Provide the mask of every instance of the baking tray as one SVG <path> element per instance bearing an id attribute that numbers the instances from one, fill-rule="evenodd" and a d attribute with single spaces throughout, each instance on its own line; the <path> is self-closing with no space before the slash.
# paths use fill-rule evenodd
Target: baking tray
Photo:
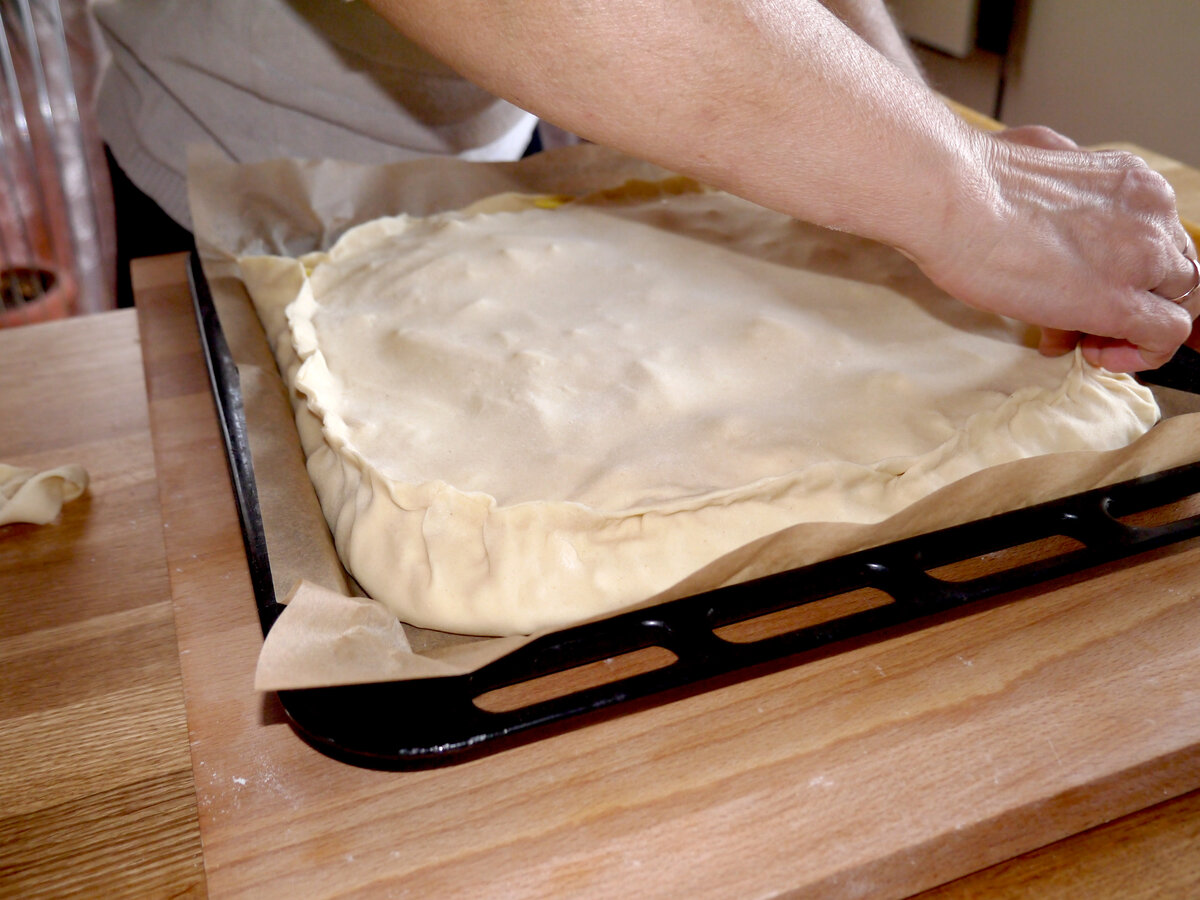
<path id="1" fill-rule="evenodd" d="M 1148 525 L 1123 520 L 1200 492 L 1199 462 L 1053 501 L 899 541 L 789 571 L 568 628 L 533 641 L 474 672 L 465 675 L 278 692 L 280 700 L 298 734 L 320 751 L 351 764 L 382 769 L 423 768 L 464 761 L 604 719 L 803 663 L 978 609 L 980 604 L 1016 599 L 1022 590 L 1200 535 L 1200 514 Z M 225 341 L 197 253 L 191 254 L 189 282 L 222 429 L 259 617 L 265 637 L 283 608 L 275 599 L 236 367 Z M 510 708 L 481 701 L 511 687 L 560 675 L 598 662 L 629 659 L 653 652 L 656 666 Z M 1200 356 L 1185 348 L 1171 363 L 1144 379 L 1200 394 Z M 1006 568 L 960 579 L 953 574 L 955 564 L 1007 551 L 1016 562 Z M 804 613 L 831 607 L 840 612 L 823 620 L 787 622 L 788 611 Z M 745 623 L 760 624 L 755 633 L 738 633 Z M 1039 547 L 1031 556 L 1020 548 Z"/>

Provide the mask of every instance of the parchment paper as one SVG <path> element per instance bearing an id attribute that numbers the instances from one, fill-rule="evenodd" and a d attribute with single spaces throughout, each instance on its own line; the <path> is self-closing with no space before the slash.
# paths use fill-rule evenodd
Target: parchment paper
<path id="1" fill-rule="evenodd" d="M 517 163 L 475 163 L 439 158 L 381 166 L 286 160 L 247 165 L 230 164 L 213 152 L 195 151 L 190 161 L 189 190 L 198 248 L 222 326 L 239 371 L 258 492 L 276 595 L 289 604 L 264 643 L 256 677 L 257 689 L 274 690 L 455 674 L 474 669 L 525 643 L 525 637 L 482 639 L 422 630 L 399 622 L 381 605 L 364 597 L 340 565 L 304 465 L 289 398 L 237 270 L 235 256 L 247 254 L 295 255 L 330 247 L 348 227 L 388 214 L 424 215 L 464 206 L 497 193 L 584 194 L 638 178 L 652 180 L 669 176 L 664 170 L 591 144 L 539 154 Z M 1194 398 L 1164 390 L 1159 401 L 1172 416 L 1131 447 L 1111 452 L 1074 452 L 1021 460 L 971 475 L 876 525 L 805 524 L 765 537 L 715 561 L 641 606 L 657 603 L 1190 462 L 1200 457 L 1195 438 L 1200 424 Z"/>

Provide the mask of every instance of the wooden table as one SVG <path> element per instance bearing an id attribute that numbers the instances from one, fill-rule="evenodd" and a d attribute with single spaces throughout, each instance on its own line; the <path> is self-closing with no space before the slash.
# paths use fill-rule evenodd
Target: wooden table
<path id="1" fill-rule="evenodd" d="M 1020 896 L 1035 882 L 1039 896 L 1184 896 L 1200 891 L 1200 549 L 1195 541 L 896 639 L 447 769 L 397 775 L 350 768 L 317 754 L 294 736 L 274 701 L 251 689 L 259 633 L 228 478 L 185 285 L 181 257 L 139 262 L 135 271 L 141 354 L 129 311 L 0 334 L 0 460 L 35 466 L 81 461 L 94 475 L 90 497 L 67 507 L 58 526 L 0 528 L 0 893 L 251 896 L 910 896 Z M 1200 173 L 1154 159 L 1176 182 L 1186 216 L 1200 219 Z"/>
<path id="2" fill-rule="evenodd" d="M 65 506 L 60 523 L 39 527 L 17 524 L 0 527 L 0 895 L 13 896 L 105 893 L 133 897 L 201 894 L 204 882 L 199 829 L 156 476 L 135 313 L 129 310 L 0 332 L 0 461 L 41 470 L 70 462 L 83 463 L 92 478 L 88 495 Z"/>

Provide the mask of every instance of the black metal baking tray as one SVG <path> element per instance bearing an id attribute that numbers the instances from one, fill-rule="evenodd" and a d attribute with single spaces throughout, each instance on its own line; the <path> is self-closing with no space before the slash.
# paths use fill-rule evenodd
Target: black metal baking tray
<path id="1" fill-rule="evenodd" d="M 1200 462 L 885 545 L 767 577 L 565 629 L 536 640 L 473 673 L 459 676 L 278 692 L 294 727 L 308 743 L 336 759 L 371 768 L 408 769 L 460 762 L 607 718 L 788 667 L 922 626 L 1049 581 L 1200 535 L 1200 515 L 1145 526 L 1121 520 L 1200 492 Z M 227 347 L 197 255 L 193 254 L 188 275 L 224 436 L 254 591 L 264 637 L 282 609 L 274 594 L 235 366 Z M 640 651 L 662 647 L 667 664 L 511 709 L 480 705 L 479 698 L 493 691 Z M 828 621 L 795 625 L 756 640 L 729 634 L 738 624 L 848 596 L 867 588 L 876 599 Z M 1052 552 L 1001 570 L 960 581 L 946 575 L 943 567 L 1044 539 L 1058 542 Z M 1155 383 L 1196 391 L 1197 356 L 1189 353 L 1155 373 Z"/>

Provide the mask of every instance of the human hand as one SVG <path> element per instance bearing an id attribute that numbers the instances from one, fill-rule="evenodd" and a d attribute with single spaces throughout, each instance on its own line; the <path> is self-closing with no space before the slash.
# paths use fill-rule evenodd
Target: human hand
<path id="1" fill-rule="evenodd" d="M 976 194 L 951 213 L 947 227 L 956 240 L 931 256 L 912 254 L 935 282 L 967 303 L 1041 326 L 1041 352 L 1056 356 L 1081 343 L 1086 360 L 1114 371 L 1138 371 L 1163 365 L 1183 342 L 1193 343 L 1193 322 L 1200 313 L 1200 290 L 1192 290 L 1200 279 L 1195 247 L 1179 221 L 1173 192 L 1165 180 L 1134 155 L 1116 151 L 1088 152 L 1048 128 L 1027 127 L 981 136 L 985 172 Z"/>

